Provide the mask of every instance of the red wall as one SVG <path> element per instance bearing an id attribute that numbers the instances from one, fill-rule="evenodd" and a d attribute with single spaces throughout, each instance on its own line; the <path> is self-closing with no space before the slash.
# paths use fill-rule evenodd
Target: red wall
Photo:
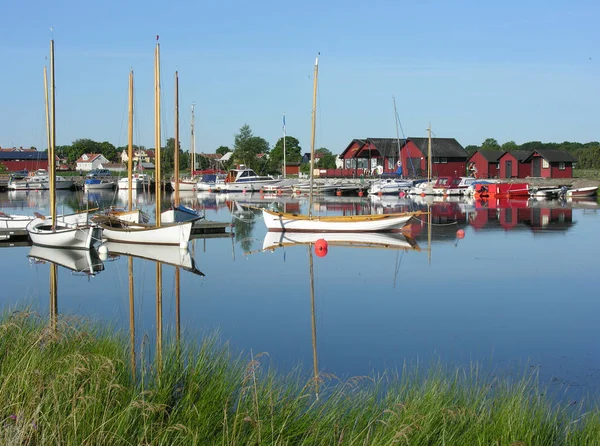
<path id="1" fill-rule="evenodd" d="M 410 165 L 409 158 L 419 158 L 420 160 L 419 165 L 414 166 L 415 169 L 421 169 L 425 177 L 427 175 L 426 171 L 427 171 L 426 159 L 425 157 L 412 141 L 408 141 L 401 149 L 401 154 L 403 169 L 404 176 L 407 176 L 412 170 L 412 166 Z"/>
<path id="2" fill-rule="evenodd" d="M 531 174 L 531 162 L 523 163 L 519 162 L 510 152 L 508 152 L 501 156 L 499 160 L 500 168 L 498 174 L 499 178 L 506 178 L 507 176 L 506 167 L 505 163 L 507 160 L 512 161 L 512 177 L 521 178 L 525 178 Z"/>
<path id="3" fill-rule="evenodd" d="M 343 156 L 343 159 L 348 159 L 355 158 L 356 153 L 360 148 L 363 144 L 362 143 L 354 142 L 346 151 Z"/>
<path id="4" fill-rule="evenodd" d="M 294 166 L 286 165 L 285 169 L 287 175 L 295 175 L 299 174 L 300 168 L 300 166 Z"/>
<path id="5" fill-rule="evenodd" d="M 572 178 L 572 163 L 565 163 L 565 169 L 563 170 L 559 170 L 559 163 L 551 163 L 550 174 L 552 179 L 553 178 Z M 544 171 L 544 169 L 541 170 Z"/>
<path id="6" fill-rule="evenodd" d="M 28 160 L 16 161 L 4 160 L 0 162 L 6 167 L 9 172 L 13 172 L 25 169 L 29 171 L 34 171 L 38 169 L 44 169 L 48 170 L 48 164 L 47 160 Z"/>
<path id="7" fill-rule="evenodd" d="M 478 151 L 472 155 L 467 164 L 474 163 L 476 167 L 477 171 L 477 178 L 492 178 L 496 177 L 498 173 L 497 164 L 496 162 L 490 162 Z M 472 173 L 468 172 L 469 176 Z"/>

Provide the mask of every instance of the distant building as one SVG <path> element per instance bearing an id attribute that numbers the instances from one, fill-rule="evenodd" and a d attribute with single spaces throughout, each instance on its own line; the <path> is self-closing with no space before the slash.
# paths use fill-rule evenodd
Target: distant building
<path id="1" fill-rule="evenodd" d="M 147 163 L 154 163 L 155 159 L 155 150 L 140 149 L 136 149 L 138 150 L 134 150 L 133 156 L 133 160 L 134 164 L 138 162 Z M 121 159 L 123 163 L 128 163 L 128 155 L 127 150 L 123 150 L 121 154 Z"/>
<path id="2" fill-rule="evenodd" d="M 534 151 L 522 162 L 531 162 L 531 177 L 554 178 L 572 178 L 573 174 L 573 165 L 577 160 L 567 151 L 555 149 L 539 149 Z"/>
<path id="3" fill-rule="evenodd" d="M 379 172 L 391 174 L 397 172 L 400 160 L 402 164 L 404 176 L 412 177 L 427 176 L 428 138 L 409 137 L 400 141 L 396 138 L 376 138 L 354 139 L 339 156 L 343 161 L 343 170 L 352 169 L 360 173 L 371 174 L 375 172 Z M 431 138 L 432 177 L 451 175 L 463 175 L 466 171 L 466 161 L 470 156 L 455 138 Z"/>
<path id="4" fill-rule="evenodd" d="M 479 150 L 474 153 L 471 156 L 467 161 L 468 170 L 467 174 L 475 174 L 476 178 L 496 178 L 498 175 L 498 167 L 499 169 L 498 161 L 504 152 L 495 150 Z M 472 165 L 476 170 L 471 169 Z"/>
<path id="5" fill-rule="evenodd" d="M 90 171 L 99 168 L 101 164 L 108 163 L 108 160 L 101 154 L 83 154 L 76 162 L 76 169 L 80 171 Z"/>
<path id="6" fill-rule="evenodd" d="M 25 169 L 29 171 L 34 171 L 38 169 L 48 169 L 48 157 L 47 152 L 40 152 L 36 150 L 26 149 L 4 149 L 0 148 L 0 163 L 4 165 L 8 171 L 13 172 Z"/>
<path id="7" fill-rule="evenodd" d="M 531 161 L 525 161 L 532 152 L 527 150 L 514 150 L 510 151 L 504 152 L 498 160 L 499 168 L 498 174 L 499 178 L 525 178 L 531 175 Z"/>

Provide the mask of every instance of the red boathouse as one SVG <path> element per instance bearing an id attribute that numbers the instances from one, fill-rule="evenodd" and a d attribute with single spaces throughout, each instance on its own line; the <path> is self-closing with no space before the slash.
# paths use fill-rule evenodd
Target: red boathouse
<path id="1" fill-rule="evenodd" d="M 573 170 L 573 164 L 577 160 L 568 152 L 563 150 L 551 149 L 539 149 L 532 152 L 523 162 L 531 162 L 531 177 L 554 178 L 572 178 Z"/>

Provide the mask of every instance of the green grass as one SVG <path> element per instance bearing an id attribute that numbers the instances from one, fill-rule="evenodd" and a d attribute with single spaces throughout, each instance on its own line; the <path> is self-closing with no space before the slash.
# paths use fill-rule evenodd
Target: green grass
<path id="1" fill-rule="evenodd" d="M 596 179 L 596 180 L 600 179 L 600 170 L 598 169 L 573 169 L 573 177 L 575 178 L 579 178 Z"/>
<path id="2" fill-rule="evenodd" d="M 42 317 L 33 313 L 16 312 L 0 318 L 0 444 L 177 445 L 365 445 L 409 444 L 414 445 L 597 445 L 600 441 L 600 418 L 598 408 L 586 413 L 554 405 L 544 397 L 533 374 L 511 381 L 483 377 L 476 366 L 451 371 L 440 365 L 422 374 L 417 367 L 406 367 L 399 376 L 386 376 L 375 379 L 363 377 L 341 382 L 332 377 L 321 377 L 317 386 L 313 380 L 302 382 L 299 371 L 283 377 L 262 369 L 260 354 L 247 364 L 212 337 L 198 346 L 188 345 L 179 350 L 174 346 L 163 353 L 161 367 L 142 356 L 136 375 L 132 373 L 127 336 L 120 337 L 78 320 L 61 319 L 53 330 Z"/>

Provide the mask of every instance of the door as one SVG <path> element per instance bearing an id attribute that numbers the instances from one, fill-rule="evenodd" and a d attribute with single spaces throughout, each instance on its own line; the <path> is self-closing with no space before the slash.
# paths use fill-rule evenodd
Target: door
<path id="1" fill-rule="evenodd" d="M 511 160 L 507 160 L 506 162 L 505 160 L 505 178 L 512 178 L 512 162 Z"/>
<path id="2" fill-rule="evenodd" d="M 532 160 L 532 176 L 535 177 L 541 177 L 541 157 L 534 157 Z"/>

